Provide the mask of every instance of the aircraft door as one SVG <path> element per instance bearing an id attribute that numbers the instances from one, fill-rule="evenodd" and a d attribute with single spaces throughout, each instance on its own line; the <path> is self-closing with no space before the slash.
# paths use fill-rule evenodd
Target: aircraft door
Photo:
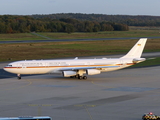
<path id="1" fill-rule="evenodd" d="M 21 63 L 22 64 L 18 63 L 17 67 L 18 69 L 22 69 L 26 68 L 26 65 L 23 64 Z"/>
<path id="2" fill-rule="evenodd" d="M 49 67 L 49 63 L 47 61 L 45 64 L 46 67 Z"/>
<path id="3" fill-rule="evenodd" d="M 90 66 L 90 62 L 87 62 L 88 68 Z"/>
<path id="4" fill-rule="evenodd" d="M 122 66 L 124 65 L 124 61 L 122 60 L 120 60 L 121 67 Z"/>
<path id="5" fill-rule="evenodd" d="M 121 60 L 121 66 L 125 66 L 126 64 L 127 63 L 123 60 Z"/>

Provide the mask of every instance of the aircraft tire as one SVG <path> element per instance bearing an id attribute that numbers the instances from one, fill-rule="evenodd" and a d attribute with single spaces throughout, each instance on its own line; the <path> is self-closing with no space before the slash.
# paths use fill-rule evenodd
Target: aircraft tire
<path id="1" fill-rule="evenodd" d="M 83 79 L 86 80 L 87 78 L 87 76 L 83 76 Z"/>
<path id="2" fill-rule="evenodd" d="M 21 78 L 20 76 L 17 77 L 19 81 Z"/>
<path id="3" fill-rule="evenodd" d="M 80 79 L 80 80 L 84 78 L 81 76 L 79 76 L 78 79 Z"/>
<path id="4" fill-rule="evenodd" d="M 75 78 L 78 78 L 79 77 L 78 73 L 76 76 L 75 74 Z"/>

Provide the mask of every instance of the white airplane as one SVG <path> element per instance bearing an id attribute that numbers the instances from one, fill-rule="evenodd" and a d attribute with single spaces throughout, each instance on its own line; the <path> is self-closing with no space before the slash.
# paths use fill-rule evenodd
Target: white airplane
<path id="1" fill-rule="evenodd" d="M 142 53 L 147 40 L 147 38 L 141 38 L 126 55 L 120 58 L 106 59 L 108 58 L 96 59 L 78 59 L 77 57 L 74 59 L 54 60 L 30 60 L 18 61 L 10 63 L 6 66 L 3 69 L 8 72 L 17 74 L 19 80 L 20 78 L 21 80 L 21 74 L 39 74 L 58 73 L 63 73 L 61 74 L 65 77 L 76 77 L 79 79 L 87 79 L 87 76 L 84 76 L 84 74 L 90 75 L 94 75 L 99 74 L 102 72 L 105 72 L 112 71 L 128 67 L 137 63 L 145 61 L 145 58 L 141 58 Z"/>

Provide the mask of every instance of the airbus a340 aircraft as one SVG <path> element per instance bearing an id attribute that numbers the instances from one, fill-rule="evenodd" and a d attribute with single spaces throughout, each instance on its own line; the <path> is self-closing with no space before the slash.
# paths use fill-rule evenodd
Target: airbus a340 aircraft
<path id="1" fill-rule="evenodd" d="M 28 60 L 13 62 L 4 67 L 4 70 L 8 72 L 17 74 L 19 80 L 20 78 L 21 80 L 21 74 L 38 74 L 57 73 L 63 73 L 61 74 L 65 77 L 76 77 L 79 79 L 87 79 L 87 76 L 84 76 L 84 74 L 89 75 L 94 75 L 102 73 L 100 72 L 105 72 L 112 71 L 128 67 L 135 64 L 140 62 L 145 61 L 145 58 L 141 58 L 142 53 L 147 40 L 147 38 L 141 38 L 126 55 L 120 58 L 109 59 L 105 58 L 99 59 L 80 59 L 76 58 L 74 59 L 54 60 Z"/>

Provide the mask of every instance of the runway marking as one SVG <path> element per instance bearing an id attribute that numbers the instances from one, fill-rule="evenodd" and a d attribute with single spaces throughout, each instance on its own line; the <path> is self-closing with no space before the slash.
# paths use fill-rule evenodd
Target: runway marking
<path id="1" fill-rule="evenodd" d="M 29 107 L 37 107 L 38 111 L 38 116 L 42 116 L 42 107 L 51 107 L 53 105 L 51 104 L 28 104 Z"/>
<path id="2" fill-rule="evenodd" d="M 93 120 L 93 118 L 86 106 L 84 106 L 91 120 Z"/>
<path id="3" fill-rule="evenodd" d="M 14 88 L 6 89 L 2 91 L 6 91 L 18 89 L 26 87 L 32 84 L 33 83 L 29 80 L 24 80 L 28 82 L 28 84 L 18 87 Z"/>
<path id="4" fill-rule="evenodd" d="M 45 107 L 49 107 L 55 105 L 53 104 L 28 104 L 28 106 L 33 107 L 38 107 L 36 106 L 40 107 L 39 106 Z"/>

